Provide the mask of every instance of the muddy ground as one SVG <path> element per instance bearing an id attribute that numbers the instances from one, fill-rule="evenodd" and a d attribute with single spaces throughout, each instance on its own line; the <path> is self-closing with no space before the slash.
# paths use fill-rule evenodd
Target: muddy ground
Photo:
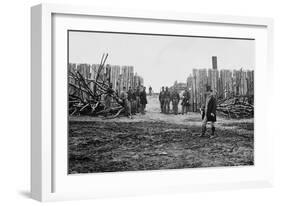
<path id="1" fill-rule="evenodd" d="M 190 113 L 186 115 L 166 115 L 160 113 L 159 105 L 156 97 L 148 97 L 147 113 L 144 115 L 137 114 L 133 119 L 122 117 L 115 119 L 105 119 L 102 117 L 70 117 L 69 124 L 69 174 L 82 173 L 105 172 L 146 170 L 208 167 L 229 166 L 253 165 L 254 161 L 254 126 L 253 119 L 234 120 L 218 117 L 216 133 L 216 138 L 210 139 L 208 134 L 203 138 L 198 137 L 201 130 L 201 122 L 199 113 Z"/>

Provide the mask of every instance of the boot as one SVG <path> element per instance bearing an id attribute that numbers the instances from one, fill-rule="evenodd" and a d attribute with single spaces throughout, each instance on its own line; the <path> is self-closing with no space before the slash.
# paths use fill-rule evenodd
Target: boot
<path id="1" fill-rule="evenodd" d="M 214 126 L 211 128 L 212 130 L 210 138 L 214 138 L 215 136 L 215 127 Z"/>
<path id="2" fill-rule="evenodd" d="M 206 132 L 206 126 L 202 126 L 202 128 L 201 135 L 198 137 L 204 137 Z"/>

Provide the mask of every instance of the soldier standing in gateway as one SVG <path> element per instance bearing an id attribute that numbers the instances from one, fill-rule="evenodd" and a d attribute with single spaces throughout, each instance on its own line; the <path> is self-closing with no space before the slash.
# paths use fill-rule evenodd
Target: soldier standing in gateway
<path id="1" fill-rule="evenodd" d="M 178 93 L 176 89 L 174 89 L 172 93 L 171 97 L 173 108 L 173 112 L 176 116 L 178 113 L 178 106 L 180 99 L 179 93 Z"/>
<path id="2" fill-rule="evenodd" d="M 187 114 L 189 108 L 190 102 L 189 104 L 190 95 L 189 91 L 186 89 L 183 94 L 183 99 L 181 104 L 182 106 L 182 112 L 183 116 L 185 114 Z"/>
<path id="3" fill-rule="evenodd" d="M 145 114 L 145 109 L 147 102 L 147 97 L 145 89 L 147 88 L 143 87 L 140 93 L 140 100 L 141 110 L 141 114 Z"/>
<path id="4" fill-rule="evenodd" d="M 170 110 L 170 93 L 168 87 L 166 87 L 166 89 L 164 93 L 164 113 L 169 114 Z"/>
<path id="5" fill-rule="evenodd" d="M 149 90 L 149 94 L 151 97 L 152 93 L 152 87 L 150 85 Z"/>
<path id="6" fill-rule="evenodd" d="M 159 99 L 161 109 L 161 113 L 164 113 L 164 96 L 165 90 L 164 92 L 164 87 L 163 85 L 161 92 L 160 90 Z"/>
<path id="7" fill-rule="evenodd" d="M 215 90 L 214 93 L 208 85 L 206 95 L 206 101 L 201 110 L 202 118 L 202 132 L 200 136 L 200 137 L 204 137 L 206 132 L 206 128 L 207 122 L 211 122 L 211 134 L 210 138 L 214 138 L 215 136 L 215 131 L 216 113 L 216 109 L 217 105 L 216 98 L 216 94 Z"/>

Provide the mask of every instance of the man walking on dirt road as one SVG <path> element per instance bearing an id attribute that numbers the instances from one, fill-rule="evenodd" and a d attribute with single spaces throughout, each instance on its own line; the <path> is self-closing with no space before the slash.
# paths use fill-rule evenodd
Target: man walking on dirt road
<path id="1" fill-rule="evenodd" d="M 216 94 L 215 90 L 214 93 L 208 85 L 206 95 L 206 100 L 205 104 L 201 110 L 202 118 L 202 131 L 200 137 L 204 137 L 206 132 L 206 128 L 207 122 L 211 122 L 211 134 L 210 138 L 214 138 L 215 136 L 215 125 L 214 125 L 216 121 L 216 109 L 217 105 L 216 98 Z"/>

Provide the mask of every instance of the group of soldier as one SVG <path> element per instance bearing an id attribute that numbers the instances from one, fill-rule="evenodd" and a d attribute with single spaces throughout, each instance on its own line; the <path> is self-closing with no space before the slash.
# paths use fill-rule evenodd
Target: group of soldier
<path id="1" fill-rule="evenodd" d="M 112 89 L 112 84 L 110 84 L 105 99 L 105 104 L 106 108 L 110 108 L 111 107 L 111 103 L 113 98 L 117 100 L 123 107 L 124 105 L 125 115 L 132 119 L 132 115 L 134 115 L 138 113 L 145 114 L 145 110 L 147 102 L 147 100 L 146 87 L 142 86 L 137 86 L 139 87 L 132 89 L 130 86 L 127 91 L 126 87 L 123 87 L 119 95 L 118 91 L 114 92 L 113 87 Z"/>
<path id="2" fill-rule="evenodd" d="M 159 99 L 161 111 L 161 113 L 168 114 L 170 113 L 170 103 L 172 103 L 172 108 L 173 114 L 177 115 L 179 113 L 178 111 L 178 107 L 180 100 L 180 96 L 176 89 L 172 89 L 171 92 L 167 86 L 166 88 L 163 86 L 161 91 L 159 95 Z M 183 98 L 181 103 L 182 109 L 182 114 L 187 114 L 189 107 L 190 103 L 189 105 L 190 94 L 188 90 L 185 90 L 183 94 Z"/>
<path id="3" fill-rule="evenodd" d="M 123 105 L 125 110 L 125 114 L 131 119 L 133 115 L 138 113 L 145 114 L 145 109 L 148 102 L 147 100 L 146 87 L 142 86 L 132 89 L 130 86 L 127 91 L 125 86 L 119 94 L 112 89 L 112 83 L 108 89 L 107 94 L 105 98 L 105 104 L 106 108 L 110 108 L 113 97 Z M 211 122 L 211 138 L 214 137 L 215 130 L 216 114 L 216 91 L 214 91 L 208 86 L 205 93 L 205 102 L 200 110 L 202 117 L 202 126 L 201 137 L 205 136 L 207 122 Z M 178 106 L 181 98 L 179 94 L 176 89 L 171 89 L 171 92 L 168 87 L 163 86 L 161 91 L 159 95 L 159 100 L 162 113 L 166 114 L 170 114 L 170 103 L 172 103 L 172 109 L 174 114 L 177 115 L 178 113 Z M 188 90 L 184 90 L 182 101 L 181 103 L 182 109 L 181 114 L 187 114 L 190 104 L 189 102 L 190 98 L 190 94 Z"/>
<path id="4" fill-rule="evenodd" d="M 126 90 L 126 87 L 123 87 L 123 89 L 120 94 L 120 97 L 123 102 L 123 103 L 125 110 L 126 115 L 131 118 L 132 116 L 138 113 L 145 114 L 145 110 L 147 102 L 147 100 L 146 87 L 142 86 L 138 86 L 137 88 L 133 89 L 130 86 L 128 90 Z"/>

